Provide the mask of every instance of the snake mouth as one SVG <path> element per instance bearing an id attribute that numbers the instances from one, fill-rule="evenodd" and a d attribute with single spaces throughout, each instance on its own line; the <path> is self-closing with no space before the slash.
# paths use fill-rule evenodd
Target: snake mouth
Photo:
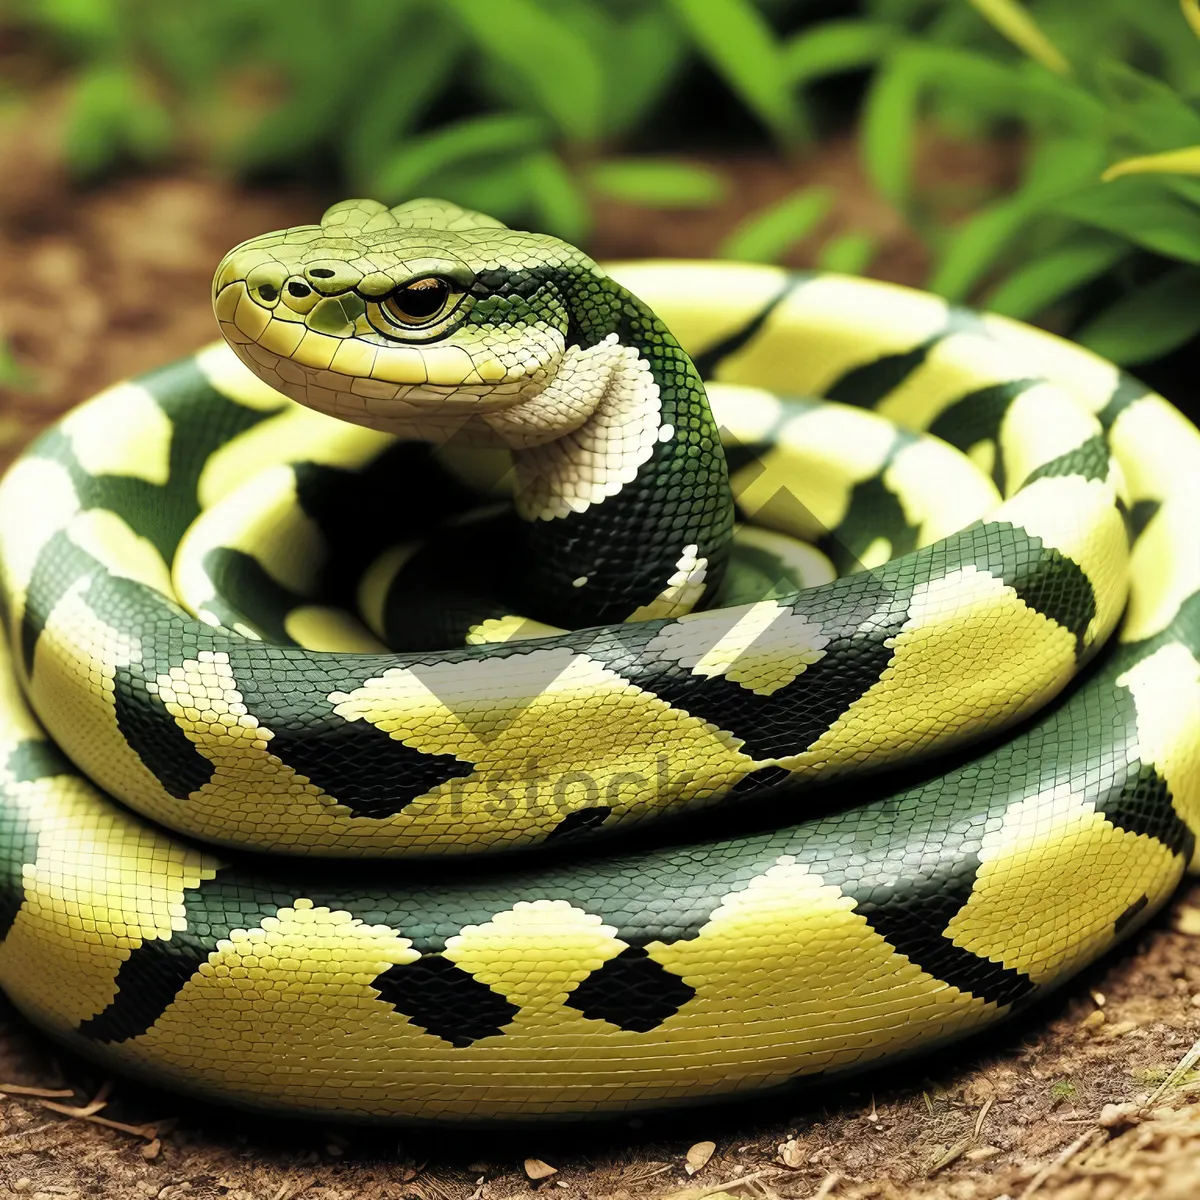
<path id="1" fill-rule="evenodd" d="M 276 390 L 306 406 L 355 423 L 402 434 L 429 420 L 459 422 L 513 408 L 538 395 L 553 377 L 565 347 L 562 333 L 549 328 L 523 330 L 520 339 L 505 344 L 461 324 L 472 297 L 464 296 L 456 304 L 448 334 L 439 340 L 403 341 L 380 332 L 375 323 L 389 319 L 372 310 L 384 307 L 353 292 L 323 296 L 311 289 L 300 295 L 286 283 L 273 303 L 252 294 L 244 278 L 221 286 L 214 298 L 214 310 L 226 341 L 247 367 Z"/>
<path id="2" fill-rule="evenodd" d="M 322 372 L 323 386 L 363 392 L 355 383 L 438 388 L 501 388 L 507 384 L 519 384 L 552 368 L 562 349 L 562 336 L 545 337 L 551 330 L 525 330 L 518 346 L 512 342 L 498 354 L 495 342 L 485 343 L 482 334 L 471 338 L 461 326 L 473 300 L 467 293 L 450 294 L 443 308 L 421 326 L 411 322 L 400 337 L 394 293 L 382 299 L 367 298 L 354 291 L 324 296 L 294 278 L 279 286 L 238 279 L 221 286 L 214 296 L 214 311 L 224 336 L 237 349 L 242 346 L 253 360 L 277 368 L 286 362 L 303 371 Z M 495 397 L 502 408 L 503 390 Z"/>

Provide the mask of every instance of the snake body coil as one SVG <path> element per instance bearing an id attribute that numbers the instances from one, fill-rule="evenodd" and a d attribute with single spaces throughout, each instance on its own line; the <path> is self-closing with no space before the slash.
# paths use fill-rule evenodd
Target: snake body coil
<path id="1" fill-rule="evenodd" d="M 352 200 L 312 225 L 250 240 L 227 255 L 214 280 L 214 307 L 228 343 L 101 394 L 42 435 L 0 484 L 0 581 L 13 660 L 0 674 L 0 985 L 28 1017 L 77 1050 L 166 1084 L 238 1104 L 366 1119 L 530 1119 L 598 1115 L 780 1087 L 967 1035 L 1064 981 L 1155 912 L 1192 859 L 1200 805 L 1200 434 L 1167 403 L 1084 350 L 1024 326 L 880 283 L 729 264 L 652 263 L 601 270 L 573 248 L 431 200 L 394 208 Z M 593 837 L 710 805 L 695 832 L 664 821 L 650 842 L 590 846 Z M 920 763 L 921 781 L 896 792 L 879 768 Z M 443 860 L 524 847 L 521 859 Z"/>

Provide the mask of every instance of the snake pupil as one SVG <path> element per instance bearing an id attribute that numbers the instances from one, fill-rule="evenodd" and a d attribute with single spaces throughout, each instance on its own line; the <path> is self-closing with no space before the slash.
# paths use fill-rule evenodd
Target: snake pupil
<path id="1" fill-rule="evenodd" d="M 446 280 L 434 276 L 417 280 L 393 293 L 388 300 L 388 307 L 400 320 L 415 321 L 424 321 L 434 316 L 443 308 L 450 294 L 450 286 Z"/>

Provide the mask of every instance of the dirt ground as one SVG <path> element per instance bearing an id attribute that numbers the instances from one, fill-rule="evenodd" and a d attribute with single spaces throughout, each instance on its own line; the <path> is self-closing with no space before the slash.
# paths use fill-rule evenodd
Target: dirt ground
<path id="1" fill-rule="evenodd" d="M 1200 1079 L 1187 1055 L 1200 1030 L 1200 884 L 1130 944 L 1027 1017 L 962 1049 L 790 1099 L 570 1130 L 545 1127 L 515 1134 L 396 1132 L 288 1124 L 219 1111 L 98 1074 L 92 1066 L 61 1053 L 0 1004 L 0 1197 L 52 1200 L 86 1197 L 257 1200 L 503 1200 L 510 1197 L 846 1200 L 907 1197 L 943 1200 L 1130 1200 L 1200 1195 Z M 198 177 L 145 178 L 78 195 L 35 166 L 0 172 L 0 333 L 12 350 L 19 381 L 0 395 L 0 459 L 6 460 L 48 419 L 106 384 L 189 351 L 214 335 L 207 290 L 211 268 L 228 245 L 267 228 L 314 219 L 327 197 L 308 192 L 254 193 Z M 736 184 L 734 197 L 716 212 L 655 214 L 605 207 L 592 247 L 599 257 L 708 253 L 741 214 L 809 179 L 833 183 L 841 196 L 832 227 L 875 230 L 882 242 L 873 273 L 908 283 L 923 278 L 923 254 L 900 220 L 863 187 L 849 143 L 835 143 L 812 162 L 788 166 L 756 161 L 725 163 Z M 930 153 L 952 200 L 1003 186 L 1003 156 L 941 146 Z"/>

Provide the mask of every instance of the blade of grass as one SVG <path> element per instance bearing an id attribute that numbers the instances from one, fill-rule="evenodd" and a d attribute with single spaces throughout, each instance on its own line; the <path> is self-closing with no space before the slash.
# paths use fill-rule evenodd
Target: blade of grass
<path id="1" fill-rule="evenodd" d="M 827 240 L 819 253 L 816 265 L 819 270 L 847 274 L 863 274 L 875 255 L 879 244 L 878 239 L 872 235 L 860 232 L 849 232 Z"/>
<path id="2" fill-rule="evenodd" d="M 1106 182 L 1126 175 L 1155 173 L 1200 175 L 1200 146 L 1192 146 L 1157 154 L 1127 158 L 1111 165 L 1103 172 L 1102 179 Z"/>
<path id="3" fill-rule="evenodd" d="M 718 257 L 755 262 L 776 262 L 798 241 L 815 228 L 830 210 L 835 196 L 831 188 L 811 187 L 796 192 L 746 219 L 726 238 L 717 251 Z"/>
<path id="4" fill-rule="evenodd" d="M 1032 59 L 1048 69 L 1060 75 L 1070 74 L 1072 69 L 1068 60 L 1040 28 L 1028 10 L 1017 0 L 970 0 L 973 7 L 1004 36 Z"/>
<path id="5" fill-rule="evenodd" d="M 853 19 L 826 21 L 792 38 L 785 46 L 783 52 L 784 69 L 793 85 L 805 83 L 832 74 L 873 66 L 899 38 L 896 27 L 881 22 Z"/>
<path id="6" fill-rule="evenodd" d="M 772 129 L 780 140 L 786 143 L 794 142 L 807 132 L 803 113 L 792 92 L 781 46 L 761 12 L 748 0 L 667 0 L 697 46 L 738 97 Z"/>
<path id="7" fill-rule="evenodd" d="M 921 90 L 924 78 L 918 59 L 903 48 L 894 52 L 875 75 L 868 92 L 864 107 L 860 137 L 860 150 L 867 173 L 875 187 L 888 199 L 901 208 L 905 206 L 911 191 Z"/>
<path id="8" fill-rule="evenodd" d="M 986 299 L 985 306 L 990 310 L 1018 319 L 1032 319 L 1071 292 L 1107 271 L 1131 253 L 1131 246 L 1121 238 L 1093 230 L 1082 230 L 1064 242 L 1013 271 Z"/>
<path id="9" fill-rule="evenodd" d="M 482 51 L 521 79 L 543 110 L 568 137 L 586 141 L 598 136 L 603 118 L 603 70 L 587 41 L 548 9 L 527 0 L 443 0 L 452 9 Z"/>
<path id="10" fill-rule="evenodd" d="M 728 193 L 727 181 L 720 173 L 701 165 L 669 159 L 645 157 L 639 158 L 609 159 L 593 164 L 587 172 L 588 183 L 599 193 L 627 203 L 658 208 L 698 208 L 709 207 L 721 202 Z"/>
<path id="11" fill-rule="evenodd" d="M 543 228 L 548 232 L 572 242 L 582 242 L 586 237 L 592 224 L 589 207 L 579 186 L 556 155 L 546 151 L 527 157 L 523 169 L 528 181 L 532 203 Z"/>
<path id="12" fill-rule="evenodd" d="M 1158 357 L 1178 347 L 1200 332 L 1200 269 L 1183 265 L 1120 299 L 1075 333 L 1075 340 L 1120 365 L 1132 365 Z"/>
<path id="13" fill-rule="evenodd" d="M 1200 0 L 1181 0 L 1181 8 L 1184 16 L 1193 32 L 1200 38 Z"/>
<path id="14" fill-rule="evenodd" d="M 547 135 L 546 125 L 539 118 L 517 114 L 492 114 L 467 119 L 443 127 L 405 144 L 380 166 L 373 185 L 376 192 L 385 199 L 399 200 L 411 196 L 424 182 L 438 173 L 472 158 L 494 159 L 500 156 L 531 149 L 543 143 Z"/>

